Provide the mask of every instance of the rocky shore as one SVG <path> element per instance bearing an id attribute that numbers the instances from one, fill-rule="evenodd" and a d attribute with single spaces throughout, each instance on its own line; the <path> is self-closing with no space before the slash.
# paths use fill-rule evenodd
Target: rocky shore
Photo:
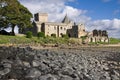
<path id="1" fill-rule="evenodd" d="M 54 47 L 50 49 L 34 49 L 30 47 L 8 47 L 0 46 L 0 80 L 120 80 L 120 47 L 113 47 L 109 48 L 105 47 L 90 47 L 72 48 L 68 48 L 64 49 L 64 47 L 62 48 L 54 48 Z"/>

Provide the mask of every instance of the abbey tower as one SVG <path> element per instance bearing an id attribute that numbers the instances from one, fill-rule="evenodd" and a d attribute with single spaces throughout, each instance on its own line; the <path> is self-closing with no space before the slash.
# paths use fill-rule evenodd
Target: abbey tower
<path id="1" fill-rule="evenodd" d="M 40 22 L 48 22 L 48 14 L 46 13 L 37 13 L 35 14 L 34 15 L 34 20 Z"/>

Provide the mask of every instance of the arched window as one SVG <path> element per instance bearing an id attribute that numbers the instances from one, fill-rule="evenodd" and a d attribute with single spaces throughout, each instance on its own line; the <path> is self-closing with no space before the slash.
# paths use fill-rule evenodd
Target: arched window
<path id="1" fill-rule="evenodd" d="M 62 27 L 59 28 L 62 30 Z"/>
<path id="2" fill-rule="evenodd" d="M 93 38 L 92 39 L 91 37 L 90 42 L 93 42 Z"/>
<path id="3" fill-rule="evenodd" d="M 61 37 L 63 34 L 64 33 L 60 33 Z"/>

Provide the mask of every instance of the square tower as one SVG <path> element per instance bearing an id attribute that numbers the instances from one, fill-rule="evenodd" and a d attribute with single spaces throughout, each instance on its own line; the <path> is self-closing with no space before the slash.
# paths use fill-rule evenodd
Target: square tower
<path id="1" fill-rule="evenodd" d="M 35 21 L 43 22 L 47 22 L 48 20 L 48 14 L 46 13 L 38 13 L 34 14 Z"/>

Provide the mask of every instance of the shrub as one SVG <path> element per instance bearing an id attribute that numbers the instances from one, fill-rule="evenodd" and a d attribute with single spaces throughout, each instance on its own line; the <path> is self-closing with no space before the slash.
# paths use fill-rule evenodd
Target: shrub
<path id="1" fill-rule="evenodd" d="M 87 36 L 81 36 L 82 42 L 82 44 L 85 44 L 85 39 L 86 41 Z"/>
<path id="2" fill-rule="evenodd" d="M 29 30 L 26 34 L 26 38 L 32 38 L 32 32 L 30 31 Z"/>
<path id="3" fill-rule="evenodd" d="M 56 34 L 51 34 L 51 36 L 55 38 L 56 36 Z"/>
<path id="4" fill-rule="evenodd" d="M 88 36 L 81 36 L 82 40 L 85 40 L 87 37 Z"/>
<path id="5" fill-rule="evenodd" d="M 45 36 L 44 32 L 38 32 L 37 35 L 38 38 L 42 37 L 46 37 Z"/>
<path id="6" fill-rule="evenodd" d="M 62 38 L 67 38 L 68 39 L 69 38 L 67 34 L 62 34 Z"/>

